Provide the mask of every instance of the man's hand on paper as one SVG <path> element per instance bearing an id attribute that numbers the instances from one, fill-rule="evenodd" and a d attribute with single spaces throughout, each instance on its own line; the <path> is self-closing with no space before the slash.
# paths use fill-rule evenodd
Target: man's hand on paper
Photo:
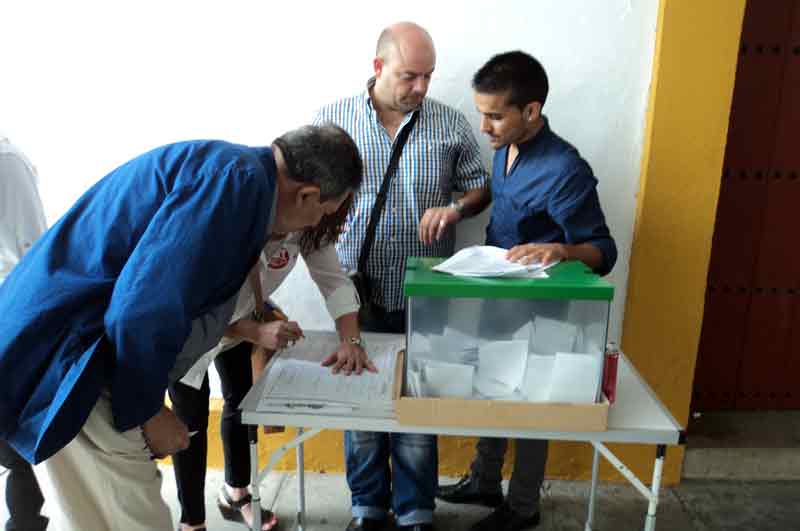
<path id="1" fill-rule="evenodd" d="M 545 266 L 555 262 L 566 261 L 568 258 L 568 253 L 565 245 L 560 243 L 555 243 L 535 244 L 514 245 L 508 252 L 506 257 L 509 261 L 527 265 L 538 262 Z"/>
<path id="2" fill-rule="evenodd" d="M 443 235 L 448 226 L 457 224 L 462 218 L 461 214 L 453 208 L 449 207 L 441 207 L 439 208 L 430 208 L 424 214 L 419 225 L 419 237 L 422 242 L 427 245 L 431 245 L 434 241 L 438 241 Z"/>
<path id="3" fill-rule="evenodd" d="M 189 445 L 189 432 L 185 423 L 181 421 L 173 411 L 165 406 L 162 406 L 161 410 L 142 425 L 142 432 L 147 445 L 154 458 L 162 458 L 176 453 L 181 450 L 186 449 Z"/>
<path id="4" fill-rule="evenodd" d="M 297 322 L 291 321 L 278 320 L 259 324 L 257 334 L 257 344 L 269 350 L 279 350 L 287 347 L 291 341 L 292 344 L 303 336 L 303 332 Z"/>
<path id="5" fill-rule="evenodd" d="M 354 371 L 356 375 L 362 375 L 364 368 L 370 372 L 377 373 L 377 369 L 362 347 L 358 345 L 346 342 L 341 342 L 337 351 L 332 353 L 322 361 L 322 365 L 326 367 L 331 366 L 331 371 L 334 375 L 342 372 L 349 377 Z"/>

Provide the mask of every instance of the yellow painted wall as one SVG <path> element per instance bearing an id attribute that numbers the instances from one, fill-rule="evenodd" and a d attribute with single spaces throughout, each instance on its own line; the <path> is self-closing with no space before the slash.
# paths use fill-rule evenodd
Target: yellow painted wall
<path id="1" fill-rule="evenodd" d="M 622 342 L 622 347 L 668 408 L 683 426 L 687 424 L 704 304 L 705 288 L 728 124 L 745 0 L 662 0 L 653 84 L 651 92 L 632 250 Z M 679 481 L 683 450 L 673 450 L 669 453 L 664 475 L 667 482 Z"/>
<path id="2" fill-rule="evenodd" d="M 686 424 L 703 310 L 704 291 L 730 106 L 740 32 L 745 0 L 663 0 L 660 6 L 651 96 L 648 111 L 622 345 L 637 367 L 680 422 Z M 547 477 L 585 479 L 590 476 L 591 448 L 579 443 L 552 443 Z M 341 432 L 327 432 L 306 444 L 306 466 L 310 471 L 343 472 L 343 440 Z M 466 472 L 474 452 L 474 439 L 447 437 L 440 438 L 440 474 L 455 476 Z M 640 478 L 649 479 L 655 452 L 652 446 L 614 445 L 610 446 Z M 219 404 L 215 404 L 211 421 L 209 466 L 222 466 L 222 455 L 218 436 Z M 670 449 L 663 476 L 666 484 L 679 482 L 683 450 Z M 288 440 L 286 435 L 262 436 L 261 461 L 266 463 L 266 453 Z M 607 463 L 602 463 L 601 478 L 618 478 Z M 284 469 L 293 468 L 294 458 L 292 453 L 278 465 Z"/>

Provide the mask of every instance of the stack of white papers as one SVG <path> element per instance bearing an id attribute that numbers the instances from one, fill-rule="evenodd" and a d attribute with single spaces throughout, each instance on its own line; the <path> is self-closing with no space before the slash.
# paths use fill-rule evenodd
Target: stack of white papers
<path id="1" fill-rule="evenodd" d="M 339 340 L 335 332 L 305 332 L 306 337 L 297 342 L 295 346 L 280 352 L 277 358 L 270 364 L 258 407 L 259 412 L 295 413 L 312 411 L 316 414 L 343 414 L 357 416 L 383 416 L 393 411 L 393 394 L 397 353 L 406 347 L 404 339 L 396 336 L 377 336 L 365 334 L 367 352 L 379 372 L 372 373 L 365 370 L 361 375 L 332 374 L 330 367 L 321 367 L 321 361 L 338 348 Z"/>
<path id="2" fill-rule="evenodd" d="M 433 267 L 433 270 L 458 276 L 471 277 L 509 277 L 548 278 L 544 270 L 556 264 L 554 263 L 545 266 L 539 262 L 526 265 L 512 262 L 505 258 L 508 250 L 491 246 L 472 246 L 461 250 L 445 261 Z"/>

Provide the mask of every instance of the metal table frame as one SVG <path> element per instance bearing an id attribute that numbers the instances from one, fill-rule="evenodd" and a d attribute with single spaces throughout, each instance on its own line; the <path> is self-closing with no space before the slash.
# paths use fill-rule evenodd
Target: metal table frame
<path id="1" fill-rule="evenodd" d="M 254 520 L 252 530 L 261 530 L 261 503 L 259 486 L 283 455 L 291 449 L 296 449 L 298 482 L 298 506 L 297 517 L 298 529 L 302 531 L 305 525 L 305 494 L 303 452 L 303 443 L 327 429 L 387 432 L 421 433 L 441 435 L 476 436 L 577 441 L 589 442 L 593 447 L 592 475 L 585 531 L 592 531 L 595 513 L 596 493 L 600 455 L 609 461 L 649 503 L 644 525 L 644 531 L 655 531 L 656 518 L 666 446 L 685 443 L 685 431 L 658 399 L 652 390 L 626 357 L 621 353 L 618 371 L 617 400 L 609 411 L 608 430 L 603 432 L 548 432 L 532 430 L 461 428 L 399 425 L 392 417 L 368 418 L 318 414 L 313 412 L 286 414 L 258 412 L 257 407 L 265 380 L 263 376 L 254 386 L 240 405 L 242 423 L 250 426 L 251 485 Z M 607 447 L 606 443 L 635 443 L 656 445 L 656 451 L 651 484 L 649 488 Z M 296 437 L 273 452 L 263 470 L 258 468 L 257 436 L 259 425 L 280 425 L 299 428 Z"/>

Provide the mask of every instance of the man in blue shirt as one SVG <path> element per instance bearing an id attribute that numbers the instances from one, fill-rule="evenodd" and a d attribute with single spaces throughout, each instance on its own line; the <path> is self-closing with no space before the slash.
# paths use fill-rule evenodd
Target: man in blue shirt
<path id="1" fill-rule="evenodd" d="M 599 274 L 607 274 L 614 266 L 617 256 L 616 247 L 605 221 L 596 189 L 597 181 L 589 166 L 574 147 L 554 133 L 542 111 L 548 92 L 548 81 L 544 68 L 536 59 L 520 51 L 495 55 L 473 77 L 474 98 L 481 117 L 481 129 L 495 150 L 492 177 L 493 204 L 487 234 L 487 244 L 509 249 L 508 258 L 523 263 L 581 260 Z M 456 484 L 439 488 L 438 497 L 452 503 L 473 503 L 496 507 L 495 511 L 472 527 L 473 531 L 515 531 L 539 524 L 539 492 L 543 480 L 547 453 L 547 440 L 517 440 L 514 469 L 505 501 L 501 489 L 501 470 L 507 445 L 507 439 L 481 438 L 477 445 L 477 453 L 469 474 Z"/>
<path id="2" fill-rule="evenodd" d="M 112 529 L 144 530 L 173 528 L 169 510 L 160 496 L 161 477 L 152 458 L 168 455 L 188 446 L 188 429 L 163 402 L 168 383 L 177 380 L 224 334 L 234 308 L 236 296 L 272 232 L 286 233 L 317 225 L 323 216 L 334 213 L 360 185 L 363 167 L 356 145 L 345 131 L 333 125 L 304 127 L 281 136 L 272 147 L 255 148 L 218 141 L 192 141 L 163 146 L 131 160 L 96 183 L 32 248 L 0 287 L 0 435 L 29 462 L 42 464 L 34 467 L 48 498 L 59 506 L 55 516 L 62 530 Z"/>

